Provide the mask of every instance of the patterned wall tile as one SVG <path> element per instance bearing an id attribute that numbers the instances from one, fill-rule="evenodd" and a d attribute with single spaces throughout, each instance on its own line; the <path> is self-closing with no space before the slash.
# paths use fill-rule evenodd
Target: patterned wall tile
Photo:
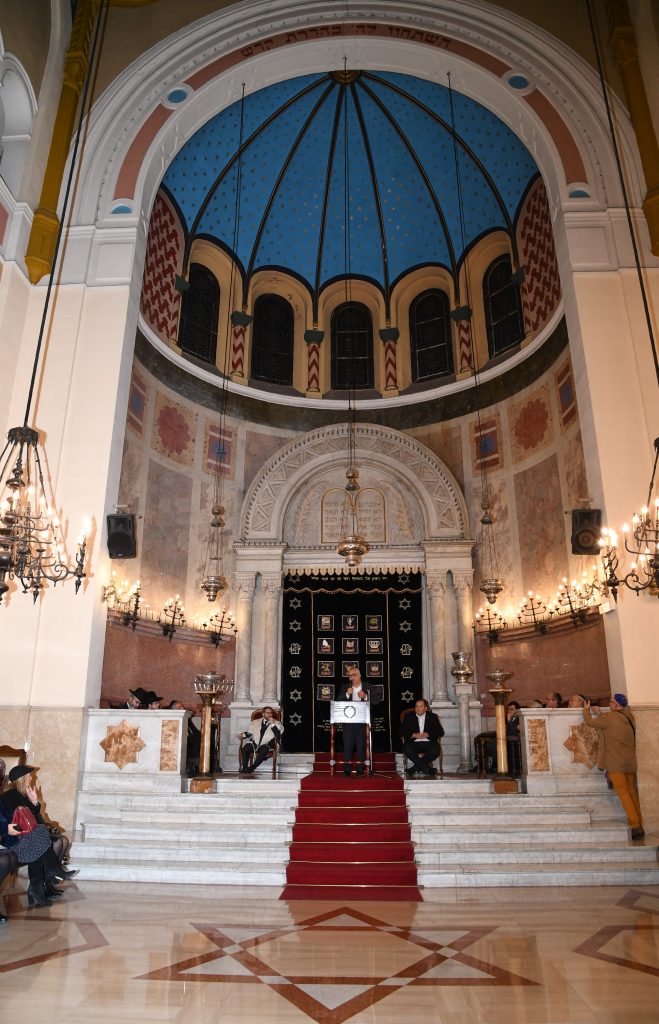
<path id="1" fill-rule="evenodd" d="M 555 377 L 561 425 L 564 428 L 572 422 L 577 415 L 577 409 L 576 394 L 571 365 L 569 361 L 556 373 Z"/>
<path id="2" fill-rule="evenodd" d="M 148 387 L 146 379 L 134 368 L 132 374 L 129 392 L 127 419 L 127 425 L 133 429 L 138 435 L 143 436 L 145 419 L 147 410 L 148 394 Z"/>
<path id="3" fill-rule="evenodd" d="M 547 447 L 554 439 L 554 430 L 548 385 L 544 385 L 520 401 L 512 404 L 509 413 L 510 443 L 514 463 L 522 461 L 530 455 Z"/>
<path id="4" fill-rule="evenodd" d="M 195 440 L 197 428 L 197 416 L 192 410 L 173 400 L 163 393 L 157 392 L 152 442 L 152 449 L 183 465 L 192 465 L 194 457 Z"/>
<path id="5" fill-rule="evenodd" d="M 235 475 L 236 447 L 236 432 L 230 428 L 220 425 L 216 420 L 206 420 L 204 452 L 204 469 L 206 473 L 214 474 L 219 460 L 221 475 L 226 479 L 234 479 Z"/>
<path id="6" fill-rule="evenodd" d="M 522 293 L 526 331 L 534 336 L 549 321 L 561 300 L 561 287 L 550 212 L 544 183 L 539 178 L 529 192 L 517 222 L 517 236 L 521 262 L 525 268 L 525 277 Z"/>
<path id="7" fill-rule="evenodd" d="M 175 286 L 175 276 L 181 272 L 184 243 L 183 231 L 177 215 L 168 199 L 162 192 L 158 192 L 152 211 L 148 235 L 140 307 L 142 314 L 147 322 L 161 339 L 168 340 L 176 336 L 180 295 Z"/>
<path id="8" fill-rule="evenodd" d="M 498 468 L 503 466 L 503 453 L 501 449 L 501 433 L 499 417 L 495 414 L 483 418 L 479 421 L 472 423 L 472 469 L 475 474 L 485 468 L 490 469 Z"/>
<path id="9" fill-rule="evenodd" d="M 451 426 L 444 423 L 408 432 L 417 440 L 425 445 L 443 461 L 461 486 L 464 487 L 464 479 L 465 475 L 461 432 L 459 426 Z"/>

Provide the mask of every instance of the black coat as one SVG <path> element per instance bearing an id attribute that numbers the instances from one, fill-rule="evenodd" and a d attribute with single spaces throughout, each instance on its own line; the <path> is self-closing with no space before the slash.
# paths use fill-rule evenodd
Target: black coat
<path id="1" fill-rule="evenodd" d="M 426 712 L 424 730 L 428 735 L 429 740 L 437 742 L 444 734 L 444 730 L 438 717 L 434 712 L 429 709 Z M 403 742 L 411 740 L 414 733 L 419 731 L 418 719 L 414 710 L 411 710 L 404 718 L 401 724 L 401 728 L 400 735 Z"/>
<path id="2" fill-rule="evenodd" d="M 342 683 L 338 695 L 336 699 L 340 701 L 347 701 L 353 699 L 347 695 L 347 690 L 353 685 L 347 680 L 346 682 Z M 367 694 L 369 702 L 373 704 L 379 703 L 375 699 L 374 701 L 372 691 L 368 680 L 364 680 L 362 679 L 360 684 L 363 691 Z"/>

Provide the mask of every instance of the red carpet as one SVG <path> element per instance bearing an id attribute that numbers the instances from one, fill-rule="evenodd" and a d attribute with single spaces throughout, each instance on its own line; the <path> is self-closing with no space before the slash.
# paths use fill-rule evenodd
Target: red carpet
<path id="1" fill-rule="evenodd" d="M 394 754 L 374 755 L 376 775 L 345 778 L 342 774 L 343 764 L 339 761 L 335 778 L 330 777 L 329 755 L 318 754 L 315 759 L 313 773 L 302 780 L 295 820 L 286 884 L 281 899 L 328 900 L 375 900 L 420 901 L 403 781 L 395 772 Z"/>

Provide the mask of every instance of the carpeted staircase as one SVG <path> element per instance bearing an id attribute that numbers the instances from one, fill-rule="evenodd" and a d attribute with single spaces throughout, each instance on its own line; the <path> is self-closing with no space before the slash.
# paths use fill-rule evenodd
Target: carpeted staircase
<path id="1" fill-rule="evenodd" d="M 350 900 L 420 900 L 403 780 L 396 774 L 394 754 L 374 755 L 375 775 L 345 778 L 342 773 L 344 763 L 338 762 L 336 775 L 332 779 L 328 754 L 316 754 L 313 772 L 302 780 L 295 817 L 289 863 L 286 871 L 287 881 L 281 899 Z"/>

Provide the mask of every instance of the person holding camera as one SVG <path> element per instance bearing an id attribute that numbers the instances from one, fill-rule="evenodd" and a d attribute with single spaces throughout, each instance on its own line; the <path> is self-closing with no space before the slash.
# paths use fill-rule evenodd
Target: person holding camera
<path id="1" fill-rule="evenodd" d="M 617 797 L 625 812 L 632 840 L 641 839 L 645 836 L 636 783 L 635 720 L 624 694 L 617 693 L 609 698 L 609 714 L 602 714 L 600 708 L 587 703 L 582 712 L 584 722 L 598 731 L 599 739 L 597 767 L 606 771 Z"/>

